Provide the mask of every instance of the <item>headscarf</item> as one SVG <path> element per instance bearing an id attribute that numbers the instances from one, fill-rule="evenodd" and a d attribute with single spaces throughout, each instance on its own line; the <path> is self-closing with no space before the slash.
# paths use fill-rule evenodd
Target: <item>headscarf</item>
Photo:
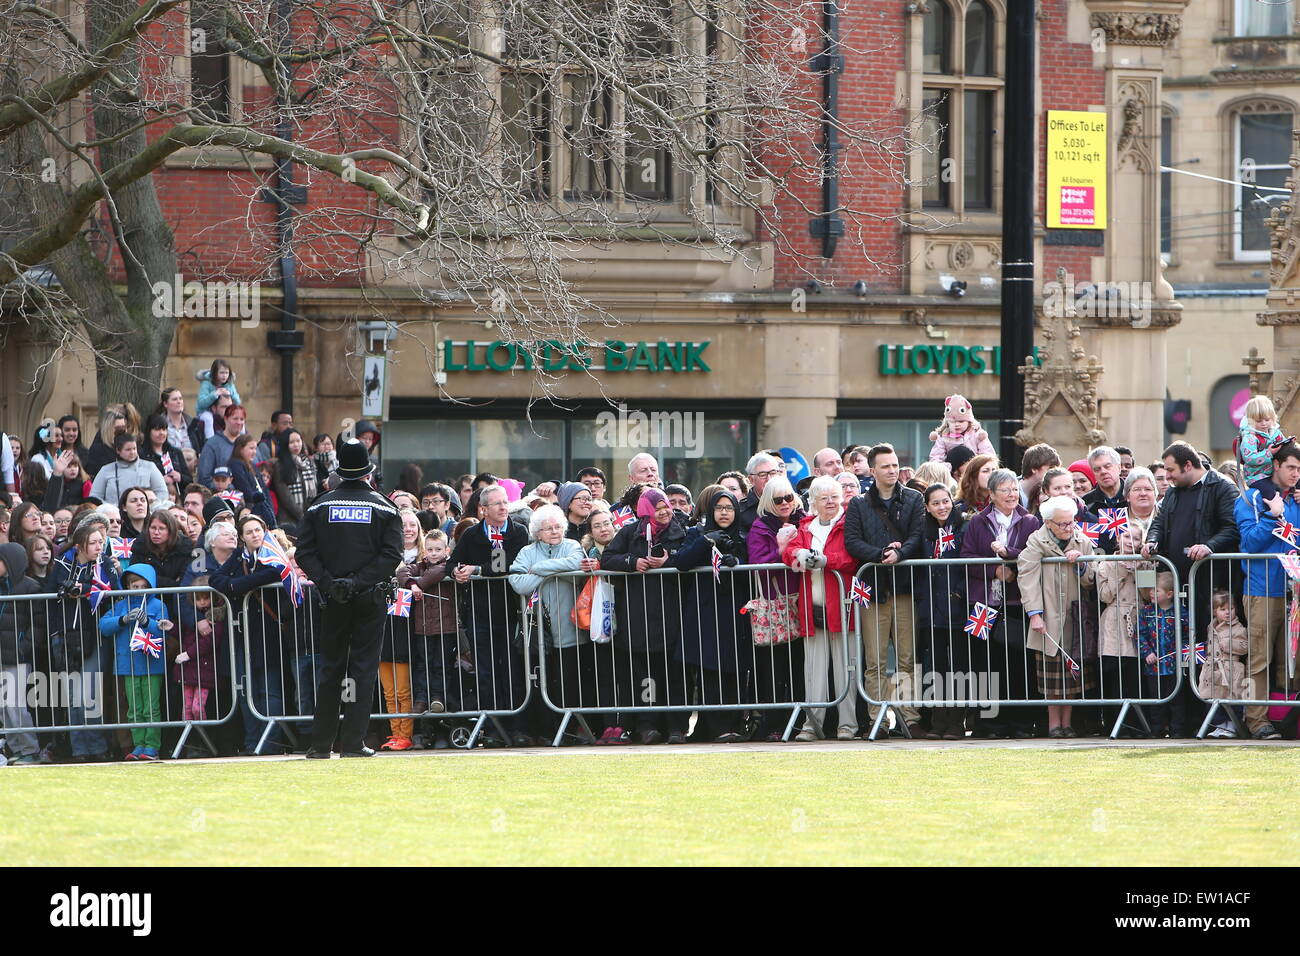
<path id="1" fill-rule="evenodd" d="M 713 493 L 704 505 L 701 515 L 700 530 L 707 534 L 717 532 L 724 539 L 719 550 L 725 553 L 735 554 L 744 561 L 745 555 L 745 542 L 741 529 L 739 515 L 739 500 L 735 494 L 724 488 Z M 730 501 L 735 511 L 732 524 L 725 529 L 718 526 L 715 520 L 715 508 L 724 498 Z"/>
<path id="2" fill-rule="evenodd" d="M 656 512 L 660 503 L 667 504 L 667 498 L 661 490 L 652 486 L 647 486 L 641 493 L 637 503 L 636 513 L 639 518 L 646 520 L 646 526 L 650 528 L 652 540 L 657 540 L 671 524 L 672 519 L 670 511 L 668 520 L 661 524 L 657 521 Z"/>

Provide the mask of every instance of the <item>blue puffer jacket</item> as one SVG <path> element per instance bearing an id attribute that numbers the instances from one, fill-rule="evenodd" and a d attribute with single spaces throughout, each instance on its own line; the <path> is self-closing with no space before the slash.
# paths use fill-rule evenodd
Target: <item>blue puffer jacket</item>
<path id="1" fill-rule="evenodd" d="M 1284 496 L 1283 518 L 1275 518 L 1262 500 L 1259 490 L 1248 489 L 1245 495 L 1238 499 L 1235 506 L 1235 516 L 1240 536 L 1240 548 L 1243 553 L 1260 554 L 1284 554 L 1298 549 L 1273 534 L 1283 520 L 1300 529 L 1300 507 L 1290 494 Z M 1242 561 L 1247 577 L 1245 593 L 1251 596 L 1282 597 L 1286 590 L 1286 575 L 1280 564 L 1272 558 Z M 1296 530 L 1295 539 L 1300 544 L 1300 530 Z"/>
<path id="2" fill-rule="evenodd" d="M 169 619 L 165 608 L 158 596 L 121 596 L 99 622 L 100 633 L 115 640 L 115 673 L 121 676 L 163 675 L 166 671 L 165 633 L 159 623 Z M 129 646 L 136 622 L 124 616 L 141 608 L 145 610 L 145 618 L 137 623 L 159 643 L 160 651 L 156 657 L 144 650 L 133 651 Z M 123 570 L 123 577 L 130 574 L 145 578 L 151 590 L 157 586 L 156 572 L 148 564 L 133 564 Z"/>

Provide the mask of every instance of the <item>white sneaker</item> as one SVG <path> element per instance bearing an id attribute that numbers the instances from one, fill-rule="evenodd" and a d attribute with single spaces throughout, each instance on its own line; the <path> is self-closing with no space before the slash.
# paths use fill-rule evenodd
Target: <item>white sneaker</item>
<path id="1" fill-rule="evenodd" d="M 796 742 L 812 742 L 817 739 L 816 735 L 813 731 L 804 729 L 800 731 L 794 738 Z"/>
<path id="2" fill-rule="evenodd" d="M 857 738 L 857 730 L 849 727 L 839 727 L 837 734 L 837 739 L 842 741 L 853 740 Z"/>
<path id="3" fill-rule="evenodd" d="M 1236 734 L 1230 727 L 1224 726 L 1217 726 L 1207 734 L 1208 737 L 1217 738 L 1235 738 Z"/>

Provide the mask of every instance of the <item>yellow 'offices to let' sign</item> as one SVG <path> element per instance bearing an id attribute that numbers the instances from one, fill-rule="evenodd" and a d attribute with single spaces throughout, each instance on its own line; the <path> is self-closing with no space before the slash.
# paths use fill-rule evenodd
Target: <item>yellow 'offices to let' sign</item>
<path id="1" fill-rule="evenodd" d="M 1047 144 L 1046 151 L 1048 228 L 1105 229 L 1107 204 L 1106 193 L 1106 114 L 1101 112 L 1075 111 L 1047 111 Z"/>

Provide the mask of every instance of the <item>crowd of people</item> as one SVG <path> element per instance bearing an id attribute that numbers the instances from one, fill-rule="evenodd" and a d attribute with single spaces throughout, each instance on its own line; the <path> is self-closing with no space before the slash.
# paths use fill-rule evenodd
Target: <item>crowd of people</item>
<path id="1" fill-rule="evenodd" d="M 375 692 L 383 750 L 449 746 L 477 712 L 492 715 L 478 739 L 483 746 L 531 746 L 560 735 L 570 744 L 778 741 L 858 738 L 1068 737 L 1109 732 L 1123 700 L 1143 699 L 1121 728 L 1124 736 L 1194 736 L 1202 726 L 1206 702 L 1296 697 L 1293 574 L 1281 560 L 1198 562 L 1213 554 L 1290 555 L 1300 536 L 1300 447 L 1281 433 L 1268 398 L 1250 401 L 1235 460 L 1218 467 L 1183 441 L 1145 467 L 1123 446 L 1103 446 L 1068 464 L 1046 443 L 1025 450 L 1019 473 L 1003 468 L 964 397 L 949 398 L 928 459 L 910 468 L 887 443 L 817 451 L 809 475 L 793 483 L 779 453 L 763 449 L 701 490 L 665 480 L 653 455 L 635 454 L 618 486 L 596 465 L 532 486 L 490 472 L 431 482 L 409 464 L 389 490 L 377 468 L 369 480 L 398 506 L 405 535 Z M 261 436 L 252 435 L 228 362 L 204 370 L 193 416 L 180 389 L 168 387 L 147 417 L 130 405 L 109 406 L 88 448 L 75 415 L 41 422 L 29 445 L 5 435 L 0 473 L 12 507 L 0 506 L 0 724 L 11 763 L 159 759 L 191 722 L 213 721 L 203 739 L 218 753 L 275 753 L 300 746 L 286 718 L 311 716 L 319 661 L 313 639 L 320 611 L 293 555 L 305 509 L 336 482 L 334 449 L 346 436 L 318 434 L 309 443 L 286 411 L 276 411 Z M 1295 737 L 1295 710 L 1227 704 L 1216 708 L 1212 736 Z M 35 703 L 23 695 L 37 674 L 73 673 L 100 698 Z M 380 427 L 363 420 L 353 431 L 379 462 Z M 858 663 L 865 697 L 850 682 Z"/>

